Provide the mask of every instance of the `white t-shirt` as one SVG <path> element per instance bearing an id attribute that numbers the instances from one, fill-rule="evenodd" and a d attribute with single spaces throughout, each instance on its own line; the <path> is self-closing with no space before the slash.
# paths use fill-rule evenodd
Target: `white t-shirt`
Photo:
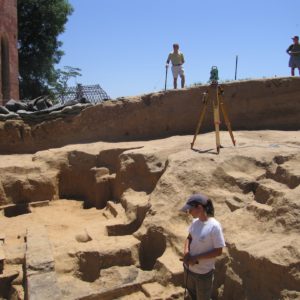
<path id="1" fill-rule="evenodd" d="M 221 226 L 219 222 L 213 217 L 209 217 L 207 221 L 203 222 L 198 219 L 194 219 L 193 223 L 189 226 L 189 233 L 192 238 L 190 245 L 190 255 L 194 256 L 203 253 L 210 251 L 216 248 L 220 248 L 225 247 L 225 242 Z M 216 258 L 210 258 L 206 259 L 199 259 L 198 264 L 188 266 L 190 270 L 195 273 L 204 274 L 210 272 L 215 266 L 215 262 Z"/>

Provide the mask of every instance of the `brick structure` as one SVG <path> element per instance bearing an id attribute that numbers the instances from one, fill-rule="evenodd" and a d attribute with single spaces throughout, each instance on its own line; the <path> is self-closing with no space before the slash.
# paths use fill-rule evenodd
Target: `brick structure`
<path id="1" fill-rule="evenodd" d="M 19 98 L 18 65 L 17 35 L 17 0 L 0 0 L 0 105 L 4 105 L 9 99 L 13 99 L 18 100 Z"/>

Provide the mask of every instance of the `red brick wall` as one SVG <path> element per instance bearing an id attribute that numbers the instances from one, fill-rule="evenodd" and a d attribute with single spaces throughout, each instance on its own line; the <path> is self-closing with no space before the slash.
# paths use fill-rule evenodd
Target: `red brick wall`
<path id="1" fill-rule="evenodd" d="M 0 0 L 0 105 L 4 105 L 9 99 L 13 99 L 18 100 L 19 98 L 18 65 L 17 35 L 17 0 Z"/>

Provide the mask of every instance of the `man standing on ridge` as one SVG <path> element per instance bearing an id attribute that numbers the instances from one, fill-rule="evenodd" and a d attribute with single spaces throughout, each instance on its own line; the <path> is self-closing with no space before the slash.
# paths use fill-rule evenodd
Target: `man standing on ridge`
<path id="1" fill-rule="evenodd" d="M 299 72 L 299 76 L 300 74 L 300 51 L 299 36 L 295 36 L 291 39 L 293 40 L 293 44 L 290 45 L 286 51 L 290 56 L 289 62 L 289 66 L 291 69 L 291 76 L 295 76 L 295 68 L 298 68 Z"/>
<path id="2" fill-rule="evenodd" d="M 173 52 L 170 53 L 167 59 L 166 66 L 167 69 L 169 65 L 170 60 L 172 63 L 173 85 L 175 90 L 177 87 L 177 80 L 179 74 L 181 78 L 181 88 L 184 88 L 185 82 L 185 78 L 183 66 L 184 62 L 185 62 L 183 52 L 182 54 L 179 50 L 179 44 L 173 44 Z"/>

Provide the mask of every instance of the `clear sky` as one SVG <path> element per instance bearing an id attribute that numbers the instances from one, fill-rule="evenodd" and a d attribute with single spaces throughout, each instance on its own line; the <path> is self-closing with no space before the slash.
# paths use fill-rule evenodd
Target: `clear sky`
<path id="1" fill-rule="evenodd" d="M 165 62 L 174 42 L 180 43 L 180 50 L 184 53 L 186 62 L 184 66 L 187 86 L 199 82 L 206 83 L 209 78 L 211 66 L 218 66 L 220 80 L 234 80 L 235 63 L 236 55 L 238 55 L 238 79 L 289 76 L 288 57 L 285 51 L 292 42 L 291 37 L 300 34 L 300 0 L 205 0 L 80 0 L 69 0 L 75 11 L 70 17 L 65 32 L 59 38 L 63 43 L 62 49 L 65 53 L 58 67 L 69 66 L 81 68 L 82 77 L 78 77 L 77 82 L 84 84 L 99 84 L 112 98 L 144 94 L 164 89 L 165 73 Z M 172 88 L 171 70 L 168 71 L 168 88 Z"/>

